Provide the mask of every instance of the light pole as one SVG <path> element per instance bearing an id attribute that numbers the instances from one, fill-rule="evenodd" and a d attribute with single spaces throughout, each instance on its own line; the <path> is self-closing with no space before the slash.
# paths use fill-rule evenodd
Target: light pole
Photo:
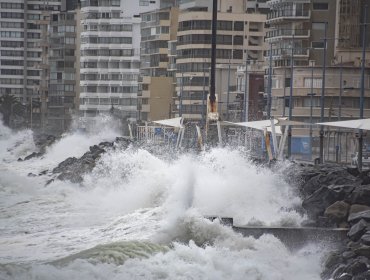
<path id="1" fill-rule="evenodd" d="M 205 101 L 206 97 L 205 92 L 205 83 L 206 79 L 205 72 L 205 61 L 203 61 L 203 88 L 202 105 L 202 125 L 206 124 L 205 123 Z"/>
<path id="2" fill-rule="evenodd" d="M 182 72 L 181 75 L 181 86 L 179 98 L 179 116 L 182 117 L 182 98 L 183 92 L 184 76 L 184 72 Z"/>
<path id="3" fill-rule="evenodd" d="M 313 135 L 312 127 L 313 119 L 312 121 L 313 115 L 313 96 L 317 95 L 314 93 L 313 92 L 313 69 L 314 61 L 311 61 L 311 90 L 309 94 L 306 95 L 310 96 L 310 129 L 309 133 L 310 137 L 311 153 L 312 156 L 312 133 Z"/>
<path id="4" fill-rule="evenodd" d="M 294 33 L 292 37 L 291 54 L 291 68 L 290 87 L 289 106 L 289 121 L 293 120 L 292 119 L 292 111 L 293 93 L 293 80 L 294 74 L 293 76 L 294 66 Z M 292 132 L 291 125 L 289 125 L 288 128 L 288 158 L 292 157 L 291 156 L 291 142 Z"/>
<path id="5" fill-rule="evenodd" d="M 343 68 L 342 61 L 342 57 L 341 55 L 340 66 L 340 87 L 339 98 L 338 103 L 339 101 L 338 108 L 338 121 L 342 120 L 341 119 L 342 100 L 343 88 Z"/>
<path id="6" fill-rule="evenodd" d="M 227 106 L 226 111 L 226 118 L 228 122 L 229 120 L 229 102 L 230 86 L 230 74 L 231 68 L 230 70 L 231 64 L 230 66 L 231 62 L 230 59 L 231 59 L 229 56 L 228 70 L 227 91 L 227 101 L 226 108 Z M 231 54 L 230 55 L 231 57 Z"/>
<path id="7" fill-rule="evenodd" d="M 327 42 L 327 27 L 328 23 L 326 22 L 325 21 L 324 36 L 324 45 L 323 64 L 323 75 L 322 82 L 321 101 L 321 108 L 320 121 L 324 123 L 324 107 L 325 87 L 325 82 L 326 62 Z M 323 126 L 321 126 L 320 129 L 320 163 L 322 164 L 324 161 L 324 152 L 323 148 L 324 136 Z"/>
<path id="8" fill-rule="evenodd" d="M 249 104 L 249 100 L 248 81 L 248 56 L 246 52 L 247 59 L 246 57 L 245 66 L 245 79 L 243 104 L 243 109 L 241 115 L 241 121 L 248 121 L 249 119 L 249 107 L 248 109 Z M 243 118 L 243 114 L 244 112 L 244 116 Z"/>
<path id="9" fill-rule="evenodd" d="M 361 83 L 360 104 L 360 119 L 363 119 L 364 101 L 364 89 L 365 85 L 364 81 L 365 81 L 364 75 L 365 71 L 365 62 L 366 54 L 365 50 L 366 40 L 367 18 L 367 10 L 368 6 L 366 5 L 365 4 L 364 14 L 362 44 L 362 54 L 361 75 Z M 358 153 L 358 168 L 361 172 L 362 168 L 362 160 L 363 136 L 363 132 L 360 128 L 359 135 L 358 143 L 359 148 Z"/>
<path id="10" fill-rule="evenodd" d="M 270 41 L 270 45 L 269 62 L 269 68 L 268 85 L 268 92 L 267 109 L 267 119 L 270 119 L 271 117 L 271 107 L 272 89 L 272 44 Z"/>
<path id="11" fill-rule="evenodd" d="M 284 85 L 283 92 L 283 107 L 282 105 L 283 109 L 282 116 L 285 117 L 285 110 L 286 112 L 285 108 L 286 94 L 286 83 L 285 85 L 286 77 L 286 67 L 284 67 L 284 78 L 283 87 Z"/>

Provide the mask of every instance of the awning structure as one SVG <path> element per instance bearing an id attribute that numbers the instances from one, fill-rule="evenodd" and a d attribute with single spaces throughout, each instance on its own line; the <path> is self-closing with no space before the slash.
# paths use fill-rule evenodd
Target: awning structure
<path id="1" fill-rule="evenodd" d="M 341 121 L 331 122 L 317 123 L 318 125 L 329 126 L 339 127 L 346 128 L 355 129 L 370 130 L 370 119 L 358 119 L 356 120 Z"/>
<path id="2" fill-rule="evenodd" d="M 224 122 L 223 123 L 223 124 L 233 126 L 239 126 L 249 128 L 251 128 L 263 131 L 266 127 L 267 131 L 270 131 L 271 133 L 271 120 L 259 120 L 261 121 L 242 122 L 235 123 L 226 121 Z M 275 129 L 276 134 L 282 134 L 280 126 L 276 124 L 278 124 L 278 120 L 276 119 L 274 119 Z"/>
<path id="3" fill-rule="evenodd" d="M 168 126 L 179 128 L 183 128 L 182 123 L 182 117 L 178 117 L 176 118 L 168 119 L 153 121 L 151 122 L 163 125 Z"/>
<path id="4" fill-rule="evenodd" d="M 312 124 L 303 122 L 288 120 L 288 118 L 278 118 L 278 124 L 276 125 L 287 126 L 287 125 L 294 126 L 308 126 L 306 125 L 310 126 Z"/>

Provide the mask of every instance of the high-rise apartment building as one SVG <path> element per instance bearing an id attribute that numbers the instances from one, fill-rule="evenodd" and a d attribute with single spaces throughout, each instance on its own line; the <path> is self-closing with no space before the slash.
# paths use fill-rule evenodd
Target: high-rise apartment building
<path id="1" fill-rule="evenodd" d="M 321 118 L 321 95 L 324 81 L 324 121 L 355 118 L 359 118 L 360 97 L 360 88 L 362 40 L 363 36 L 362 31 L 363 12 L 365 8 L 365 1 L 359 0 L 350 1 L 346 0 L 329 1 L 325 0 L 316 0 L 312 1 L 304 0 L 287 0 L 283 1 L 268 1 L 271 11 L 268 16 L 267 22 L 270 26 L 270 30 L 267 35 L 267 41 L 271 46 L 272 52 L 271 59 L 273 69 L 272 78 L 272 115 L 279 116 L 289 116 L 289 107 L 291 111 L 291 115 L 294 120 L 319 122 Z M 367 52 L 367 56 L 365 64 L 365 115 L 370 117 L 369 64 L 370 59 L 366 41 L 365 48 Z M 289 96 L 292 90 L 292 104 L 289 104 Z M 292 62 L 293 64 L 293 81 L 291 78 Z M 266 61 L 270 60 L 269 52 L 267 52 Z M 366 36 L 370 37 L 369 27 Z M 325 69 L 323 68 L 325 56 Z"/>
<path id="2" fill-rule="evenodd" d="M 370 28 L 367 28 L 367 42 L 362 43 L 364 14 L 366 1 L 362 0 L 312 0 L 286 0 L 278 1 L 272 0 L 267 2 L 271 9 L 266 22 L 270 28 L 266 41 L 273 52 L 267 51 L 266 62 L 271 62 L 273 70 L 271 74 L 271 88 L 272 98 L 271 115 L 277 117 L 284 116 L 299 121 L 316 123 L 322 121 L 331 121 L 355 119 L 360 118 L 360 110 L 362 50 L 366 53 L 364 64 L 364 107 L 363 114 L 365 118 L 370 117 L 370 56 L 369 48 Z M 305 154 L 310 158 L 312 153 L 319 154 L 319 133 L 325 133 L 325 159 L 340 161 L 349 159 L 351 151 L 350 144 L 355 143 L 355 132 L 346 130 L 331 132 L 322 127 L 307 127 L 293 128 L 291 135 L 292 139 L 290 152 L 293 156 Z M 269 84 L 264 91 L 269 94 Z M 369 15 L 370 6 L 367 7 Z"/>
<path id="3" fill-rule="evenodd" d="M 81 45 L 80 108 L 81 116 L 87 120 L 102 112 L 107 112 L 113 107 L 116 115 L 123 119 L 137 120 L 137 104 L 138 82 L 140 63 L 140 24 L 141 20 L 140 13 L 159 8 L 159 1 L 107 0 L 81 0 Z"/>
<path id="4" fill-rule="evenodd" d="M 51 16 L 60 11 L 61 5 L 61 0 L 40 1 L 28 0 L 0 0 L 0 23 L 1 27 L 0 38 L 0 95 L 10 94 L 16 97 L 24 104 L 27 109 L 27 113 L 30 126 L 45 128 L 46 120 L 46 106 L 48 91 L 48 81 L 49 77 L 48 60 L 48 27 Z"/>
<path id="5" fill-rule="evenodd" d="M 50 75 L 48 89 L 47 116 L 47 121 L 48 131 L 58 134 L 62 133 L 68 129 L 72 121 L 72 116 L 76 114 L 77 110 L 79 87 L 79 40 L 80 14 L 77 0 L 63 0 L 60 12 L 52 15 L 50 20 L 49 37 L 49 59 Z"/>
<path id="6" fill-rule="evenodd" d="M 174 72 L 171 70 L 173 66 L 170 62 L 170 53 L 169 42 L 176 41 L 178 21 L 178 8 L 173 7 L 176 1 L 169 3 L 167 1 L 166 5 L 171 7 L 164 8 L 141 14 L 142 19 L 141 28 L 141 58 L 140 81 L 138 111 L 140 121 L 151 121 L 161 119 L 172 118 L 174 83 Z"/>
<path id="7" fill-rule="evenodd" d="M 243 110 L 242 106 L 244 95 L 237 92 L 228 90 L 232 81 L 236 80 L 235 74 L 238 66 L 245 65 L 245 61 L 263 61 L 265 48 L 264 39 L 266 32 L 265 25 L 266 15 L 259 12 L 255 5 L 252 12 L 248 10 L 248 1 L 233 0 L 235 1 L 220 1 L 218 8 L 217 23 L 216 78 L 216 93 L 218 97 L 219 110 L 221 118 L 226 119 L 228 110 L 232 110 L 236 120 Z M 211 49 L 212 1 L 192 0 L 194 1 L 183 1 L 180 5 L 179 24 L 177 38 L 176 76 L 177 80 L 176 89 L 177 94 L 176 99 L 177 114 L 193 120 L 205 120 L 206 100 L 209 90 L 209 84 L 211 56 Z M 235 103 L 242 104 L 236 107 Z"/>

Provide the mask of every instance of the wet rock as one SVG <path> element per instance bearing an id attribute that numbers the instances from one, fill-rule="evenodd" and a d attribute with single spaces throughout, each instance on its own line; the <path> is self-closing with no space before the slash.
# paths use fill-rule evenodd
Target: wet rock
<path id="1" fill-rule="evenodd" d="M 18 161 L 19 162 L 24 160 L 22 158 L 18 158 L 17 162 Z"/>
<path id="2" fill-rule="evenodd" d="M 356 255 L 353 251 L 349 250 L 346 251 L 342 253 L 342 257 L 345 259 L 350 259 L 355 257 Z"/>
<path id="3" fill-rule="evenodd" d="M 354 277 L 353 280 L 369 280 L 370 278 L 370 272 L 369 270 L 361 274 Z"/>
<path id="4" fill-rule="evenodd" d="M 69 181 L 73 183 L 81 183 L 83 180 L 82 176 L 80 174 L 71 172 L 66 172 L 57 176 L 57 179 L 65 181 Z"/>
<path id="5" fill-rule="evenodd" d="M 302 205 L 308 212 L 311 217 L 317 217 L 323 214 L 326 208 L 335 202 L 342 200 L 353 190 L 354 186 L 350 185 L 331 185 L 327 186 L 323 186 L 303 201 Z"/>
<path id="6" fill-rule="evenodd" d="M 346 273 L 344 273 L 339 276 L 334 279 L 336 280 L 351 280 L 353 279 L 353 275 Z"/>
<path id="7" fill-rule="evenodd" d="M 353 191 L 353 192 L 350 197 L 351 204 L 360 204 L 368 206 L 370 206 L 370 185 L 360 185 L 362 186 L 357 186 Z"/>
<path id="8" fill-rule="evenodd" d="M 24 162 L 26 160 L 30 160 L 29 159 L 42 156 L 43 154 L 38 152 L 34 152 L 24 158 Z"/>
<path id="9" fill-rule="evenodd" d="M 325 268 L 327 268 L 328 269 L 333 267 L 339 263 L 343 262 L 343 258 L 339 253 L 335 252 L 331 252 L 329 256 L 327 258 L 325 264 Z"/>
<path id="10" fill-rule="evenodd" d="M 370 258 L 370 246 L 366 245 L 362 245 L 360 246 L 359 247 L 359 248 L 354 249 L 354 253 L 359 256 L 363 256 L 367 258 Z"/>
<path id="11" fill-rule="evenodd" d="M 47 186 L 53 182 L 54 182 L 54 179 L 51 179 L 47 181 L 45 185 L 46 186 Z"/>
<path id="12" fill-rule="evenodd" d="M 355 177 L 358 177 L 360 173 L 357 167 L 347 167 L 346 169 L 348 173 Z"/>
<path id="13" fill-rule="evenodd" d="M 361 237 L 361 243 L 365 244 L 366 245 L 370 246 L 370 232 L 368 231 L 363 235 Z"/>
<path id="14" fill-rule="evenodd" d="M 38 174 L 39 176 L 44 175 L 48 172 L 48 170 L 44 170 L 42 171 Z"/>
<path id="15" fill-rule="evenodd" d="M 353 275 L 357 275 L 367 271 L 367 265 L 366 258 L 363 258 L 359 257 L 352 261 L 352 263 L 347 267 L 346 272 L 347 272 Z"/>
<path id="16" fill-rule="evenodd" d="M 37 175 L 33 173 L 28 173 L 28 175 L 26 176 L 31 177 L 36 177 Z"/>
<path id="17" fill-rule="evenodd" d="M 339 264 L 332 273 L 332 275 L 331 273 L 333 279 L 337 279 L 342 276 L 345 272 L 346 266 L 343 264 Z"/>
<path id="18" fill-rule="evenodd" d="M 34 142 L 36 146 L 42 154 L 45 153 L 45 148 L 53 144 L 57 139 L 54 135 L 42 134 L 34 134 Z"/>
<path id="19" fill-rule="evenodd" d="M 349 215 L 361 212 L 368 210 L 370 210 L 370 206 L 363 205 L 359 204 L 352 204 L 350 207 L 349 211 Z"/>
<path id="20" fill-rule="evenodd" d="M 349 204 L 343 201 L 336 201 L 327 208 L 326 209 L 323 215 L 337 222 L 341 222 L 346 219 L 348 214 L 349 208 L 350 207 Z"/>
<path id="21" fill-rule="evenodd" d="M 58 174 L 56 178 L 60 180 L 66 180 L 70 181 L 74 183 L 82 183 L 84 174 L 91 172 L 96 165 L 97 160 L 100 158 L 103 153 L 105 153 L 108 148 L 113 146 L 113 143 L 109 142 L 101 142 L 100 144 L 89 147 L 89 151 L 85 153 L 81 158 L 72 157 L 68 158 L 62 162 L 56 167 L 52 171 L 53 174 Z"/>
<path id="22" fill-rule="evenodd" d="M 351 224 L 355 224 L 356 223 L 360 220 L 362 219 L 366 221 L 370 221 L 370 210 L 365 210 L 367 211 L 364 211 L 356 213 L 349 215 L 348 220 Z"/>
<path id="23" fill-rule="evenodd" d="M 348 233 L 348 237 L 352 240 L 354 241 L 358 241 L 365 232 L 366 232 L 369 225 L 365 220 L 362 219 L 359 221 L 351 227 Z"/>
<path id="24" fill-rule="evenodd" d="M 78 161 L 78 159 L 74 157 L 69 157 L 58 165 L 58 166 L 51 171 L 54 173 L 59 173 L 69 169 L 70 167 L 71 166 Z"/>

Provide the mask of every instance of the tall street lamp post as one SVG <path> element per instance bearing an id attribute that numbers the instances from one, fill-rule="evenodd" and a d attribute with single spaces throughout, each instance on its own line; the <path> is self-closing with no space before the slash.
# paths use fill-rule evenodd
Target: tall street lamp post
<path id="1" fill-rule="evenodd" d="M 248 56 L 246 52 L 247 59 L 246 57 L 245 66 L 245 76 L 244 89 L 243 108 L 241 115 L 241 121 L 243 121 L 243 120 L 248 122 L 249 118 L 249 100 L 248 81 Z M 244 111 L 244 115 L 243 117 L 243 113 Z"/>
<path id="2" fill-rule="evenodd" d="M 321 108 L 320 121 L 324 123 L 324 109 L 325 85 L 325 81 L 326 63 L 327 43 L 327 27 L 328 23 L 326 22 L 325 21 L 324 35 L 324 39 L 323 37 L 324 42 L 324 46 L 323 63 L 323 74 L 322 81 L 321 100 Z M 322 164 L 324 161 L 324 152 L 323 148 L 324 140 L 324 135 L 323 126 L 321 126 L 320 129 L 320 163 Z"/>
<path id="3" fill-rule="evenodd" d="M 367 10 L 368 6 L 366 5 L 365 4 L 364 15 L 363 27 L 362 42 L 362 54 L 361 75 L 361 83 L 360 104 L 360 119 L 363 119 L 364 101 L 364 95 L 365 79 L 364 75 L 365 71 L 365 64 L 366 54 L 365 50 L 366 40 L 367 18 Z M 358 145 L 358 168 L 361 172 L 362 168 L 362 160 L 363 136 L 363 132 L 360 128 L 359 134 Z"/>
<path id="4" fill-rule="evenodd" d="M 294 63 L 294 33 L 292 38 L 291 53 L 291 69 L 290 86 L 289 105 L 289 121 L 293 120 L 292 119 L 292 111 L 293 93 L 293 81 Z M 291 156 L 291 144 L 292 132 L 291 125 L 289 125 L 288 128 L 288 158 L 292 157 Z"/>
<path id="5" fill-rule="evenodd" d="M 230 66 L 231 62 L 231 57 L 229 57 L 228 70 L 227 88 L 227 96 L 226 113 L 226 118 L 228 122 L 229 120 L 229 103 L 230 87 L 230 74 L 231 68 L 230 70 L 231 64 Z"/>
<path id="6" fill-rule="evenodd" d="M 306 95 L 310 96 L 310 129 L 309 134 L 310 138 L 311 154 L 312 156 L 312 133 L 313 135 L 312 127 L 313 119 L 312 121 L 313 115 L 313 96 L 317 95 L 315 94 L 317 93 L 313 93 L 313 77 L 314 61 L 311 61 L 311 91 Z"/>
<path id="7" fill-rule="evenodd" d="M 267 119 L 270 119 L 271 117 L 271 111 L 272 87 L 272 43 L 270 43 L 269 61 L 269 67 L 268 84 L 268 91 L 267 108 Z"/>
<path id="8" fill-rule="evenodd" d="M 181 75 L 181 85 L 179 99 L 179 116 L 182 117 L 182 101 L 183 93 L 184 77 L 184 72 L 182 72 Z"/>

